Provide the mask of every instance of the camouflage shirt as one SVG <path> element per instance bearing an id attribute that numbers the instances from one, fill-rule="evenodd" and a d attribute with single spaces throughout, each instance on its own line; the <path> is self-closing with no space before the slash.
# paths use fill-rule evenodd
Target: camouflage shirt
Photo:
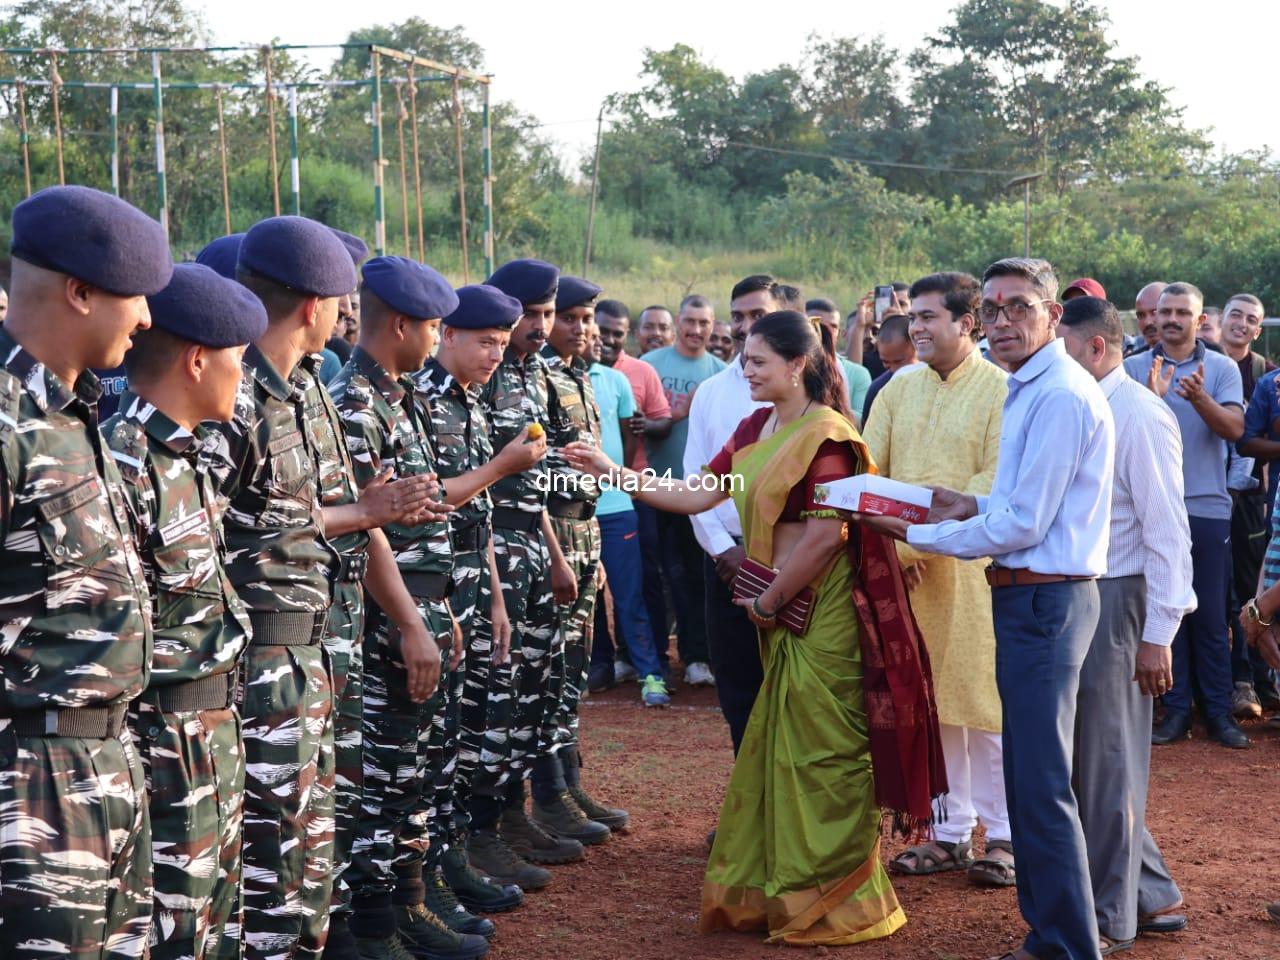
<path id="1" fill-rule="evenodd" d="M 599 498 L 599 487 L 595 480 L 571 468 L 558 451 L 567 444 L 579 440 L 601 445 L 600 413 L 588 373 L 588 365 L 577 356 L 567 363 L 548 346 L 543 347 L 542 356 L 546 362 L 550 397 L 550 428 L 548 434 L 548 465 L 557 482 L 552 485 L 553 497 L 564 500 L 593 502 Z"/>
<path id="2" fill-rule="evenodd" d="M 493 449 L 500 449 L 520 434 L 527 424 L 540 423 L 550 436 L 549 393 L 546 364 L 539 354 L 531 354 L 522 358 L 509 346 L 503 361 L 480 393 L 480 400 L 489 425 L 489 435 Z M 489 489 L 494 507 L 512 508 L 534 513 L 544 511 L 547 500 L 547 463 L 545 459 L 525 471 L 502 478 Z"/>
<path id="3" fill-rule="evenodd" d="M 322 356 L 311 355 L 303 358 L 289 380 L 303 393 L 305 406 L 305 423 L 311 434 L 319 480 L 319 499 L 322 507 L 348 505 L 358 501 L 358 489 L 341 417 L 318 375 Z M 346 557 L 367 550 L 369 539 L 368 531 L 351 531 L 331 540 L 331 545 Z"/>
<path id="4" fill-rule="evenodd" d="M 83 373 L 72 390 L 0 328 L 0 534 L 4 539 L 0 563 L 0 716 L 58 707 L 96 706 L 137 697 L 146 684 L 151 656 L 151 610 L 143 567 L 131 536 L 122 479 L 97 427 L 95 406 L 101 388 L 93 373 Z"/>
<path id="5" fill-rule="evenodd" d="M 305 406 L 302 392 L 285 380 L 254 344 L 244 354 L 244 376 L 240 385 L 233 422 L 216 426 L 226 436 L 228 461 L 221 488 L 230 501 L 224 520 L 227 571 L 238 594 L 250 610 L 268 612 L 326 611 L 331 603 L 331 582 L 336 573 L 338 557 L 323 535 L 318 503 L 317 457 L 311 432 L 304 424 Z"/>
<path id="6" fill-rule="evenodd" d="M 390 465 L 398 478 L 435 472 L 435 456 L 426 427 L 412 400 L 413 381 L 407 377 L 396 379 L 358 345 L 347 363 L 329 385 L 329 391 L 341 415 L 357 480 L 362 486 Z M 411 526 L 392 524 L 383 528 L 402 572 L 450 574 L 453 562 L 448 520 Z"/>
<path id="7" fill-rule="evenodd" d="M 103 434 L 124 478 L 134 535 L 139 545 L 153 600 L 154 647 L 150 687 L 169 685 L 232 672 L 248 639 L 248 614 L 226 575 L 222 557 L 221 512 L 211 471 L 215 449 L 226 441 L 222 435 L 198 426 L 194 434 L 127 389 L 120 397 L 119 412 L 104 425 Z"/>
<path id="8" fill-rule="evenodd" d="M 434 357 L 414 376 L 415 398 L 421 414 L 430 420 L 431 431 L 438 457 L 437 470 L 442 480 L 462 475 L 478 468 L 493 459 L 494 451 L 489 439 L 489 428 L 475 391 L 463 388 Z M 484 490 L 454 512 L 450 520 L 459 529 L 489 522 L 492 509 L 492 502 L 488 490 Z"/>

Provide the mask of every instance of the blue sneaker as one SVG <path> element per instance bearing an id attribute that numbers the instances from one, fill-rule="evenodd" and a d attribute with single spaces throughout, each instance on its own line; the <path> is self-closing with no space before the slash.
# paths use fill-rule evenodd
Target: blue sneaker
<path id="1" fill-rule="evenodd" d="M 654 675 L 647 675 L 642 682 L 641 691 L 642 701 L 646 707 L 666 707 L 670 705 L 670 699 L 665 682 L 661 678 Z"/>

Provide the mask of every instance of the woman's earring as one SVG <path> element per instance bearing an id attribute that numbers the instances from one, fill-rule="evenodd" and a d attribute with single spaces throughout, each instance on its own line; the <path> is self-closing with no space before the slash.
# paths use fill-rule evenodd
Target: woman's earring
<path id="1" fill-rule="evenodd" d="M 793 387 L 798 387 L 800 383 L 800 379 L 798 374 L 793 374 L 792 381 Z"/>

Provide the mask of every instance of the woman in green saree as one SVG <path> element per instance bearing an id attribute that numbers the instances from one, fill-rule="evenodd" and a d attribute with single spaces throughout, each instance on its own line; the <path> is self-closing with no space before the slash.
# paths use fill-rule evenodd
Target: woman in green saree
<path id="1" fill-rule="evenodd" d="M 700 475 L 677 483 L 619 468 L 597 448 L 571 443 L 563 452 L 578 469 L 605 479 L 656 508 L 686 514 L 702 513 L 731 495 L 740 514 L 748 558 L 778 572 L 759 596 L 739 600 L 759 627 L 764 677 L 727 790 L 705 878 L 700 929 L 766 930 L 769 942 L 812 945 L 850 944 L 887 936 L 907 922 L 878 855 L 883 808 L 889 808 L 902 829 L 917 833 L 929 823 L 931 799 L 946 789 L 927 665 L 892 547 L 869 529 L 851 535 L 843 518 L 814 497 L 821 483 L 875 468 L 849 414 L 829 332 L 796 312 L 782 311 L 756 321 L 744 348 L 744 371 L 753 400 L 773 403 L 743 420 L 731 440 Z M 778 612 L 807 587 L 814 591 L 813 613 L 802 636 L 777 622 Z"/>

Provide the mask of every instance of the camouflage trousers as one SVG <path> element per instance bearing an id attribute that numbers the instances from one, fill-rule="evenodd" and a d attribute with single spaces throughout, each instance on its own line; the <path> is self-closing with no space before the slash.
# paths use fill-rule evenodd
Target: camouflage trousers
<path id="1" fill-rule="evenodd" d="M 488 530 L 485 526 L 478 550 L 454 553 L 453 591 L 450 596 L 451 608 L 462 631 L 465 650 L 463 669 L 452 685 L 460 724 L 457 744 L 457 770 L 453 785 L 452 824 L 442 824 L 442 828 L 464 833 L 470 823 L 465 809 L 472 777 L 479 762 L 484 743 L 486 710 L 489 696 L 493 649 L 492 625 L 490 619 L 492 600 L 492 583 L 487 556 Z"/>
<path id="2" fill-rule="evenodd" d="M 579 708 L 582 695 L 586 689 L 590 658 L 601 550 L 600 528 L 597 519 L 582 520 L 551 517 L 551 523 L 564 555 L 577 580 L 577 598 L 572 604 L 558 605 L 560 627 L 564 637 L 563 678 L 553 678 L 553 684 L 560 692 L 554 722 L 547 725 L 539 742 L 539 754 L 546 754 L 558 750 L 560 746 L 578 744 Z"/>
<path id="3" fill-rule="evenodd" d="M 150 812 L 155 898 L 150 936 L 150 960 L 238 960 L 241 954 L 241 840 L 245 770 L 239 716 L 233 708 L 166 712 L 148 702 L 136 701 L 130 707 L 129 726 L 144 769 Z"/>
<path id="4" fill-rule="evenodd" d="M 359 582 L 339 581 L 334 584 L 333 599 L 323 643 L 331 664 L 334 706 L 335 784 L 335 835 L 332 910 L 350 911 L 351 890 L 344 874 L 349 863 L 361 801 L 363 778 L 362 743 L 363 739 L 362 642 L 365 615 L 363 587 Z"/>
<path id="5" fill-rule="evenodd" d="M 243 657 L 240 702 L 246 767 L 243 848 L 244 943 L 246 960 L 277 960 L 320 957 L 326 943 L 332 886 L 334 834 L 334 795 L 333 698 L 327 655 L 321 645 L 283 646 L 250 644 Z"/>
<path id="6" fill-rule="evenodd" d="M 419 610 L 429 633 L 441 647 L 443 667 L 439 689 L 427 702 L 416 704 L 408 696 L 406 670 L 393 635 L 394 627 L 377 607 L 370 605 L 364 645 L 364 790 L 348 874 L 353 893 L 353 931 L 359 937 L 384 936 L 394 930 L 394 917 L 390 909 L 397 878 L 403 875 L 409 884 L 416 868 L 419 883 L 428 842 L 427 825 L 434 791 L 435 775 L 445 753 L 435 715 L 441 712 L 445 687 L 450 681 L 446 667 L 453 631 L 446 601 L 420 601 Z M 410 826 L 410 818 L 417 816 L 416 826 Z"/>
<path id="7" fill-rule="evenodd" d="M 541 531 L 528 532 L 494 527 L 493 536 L 496 563 L 508 617 L 512 624 L 511 663 L 492 667 L 486 715 L 484 744 L 471 786 L 471 794 L 503 798 L 509 778 L 528 778 L 541 734 L 553 719 L 560 697 L 559 679 L 563 677 L 563 643 L 550 584 L 550 557 Z"/>
<path id="8" fill-rule="evenodd" d="M 111 740 L 18 736 L 4 728 L 0 733 L 0 923 L 0 957 L 11 960 L 60 956 L 75 960 L 135 960 L 145 955 L 152 909 L 151 837 L 142 768 L 127 730 Z"/>

